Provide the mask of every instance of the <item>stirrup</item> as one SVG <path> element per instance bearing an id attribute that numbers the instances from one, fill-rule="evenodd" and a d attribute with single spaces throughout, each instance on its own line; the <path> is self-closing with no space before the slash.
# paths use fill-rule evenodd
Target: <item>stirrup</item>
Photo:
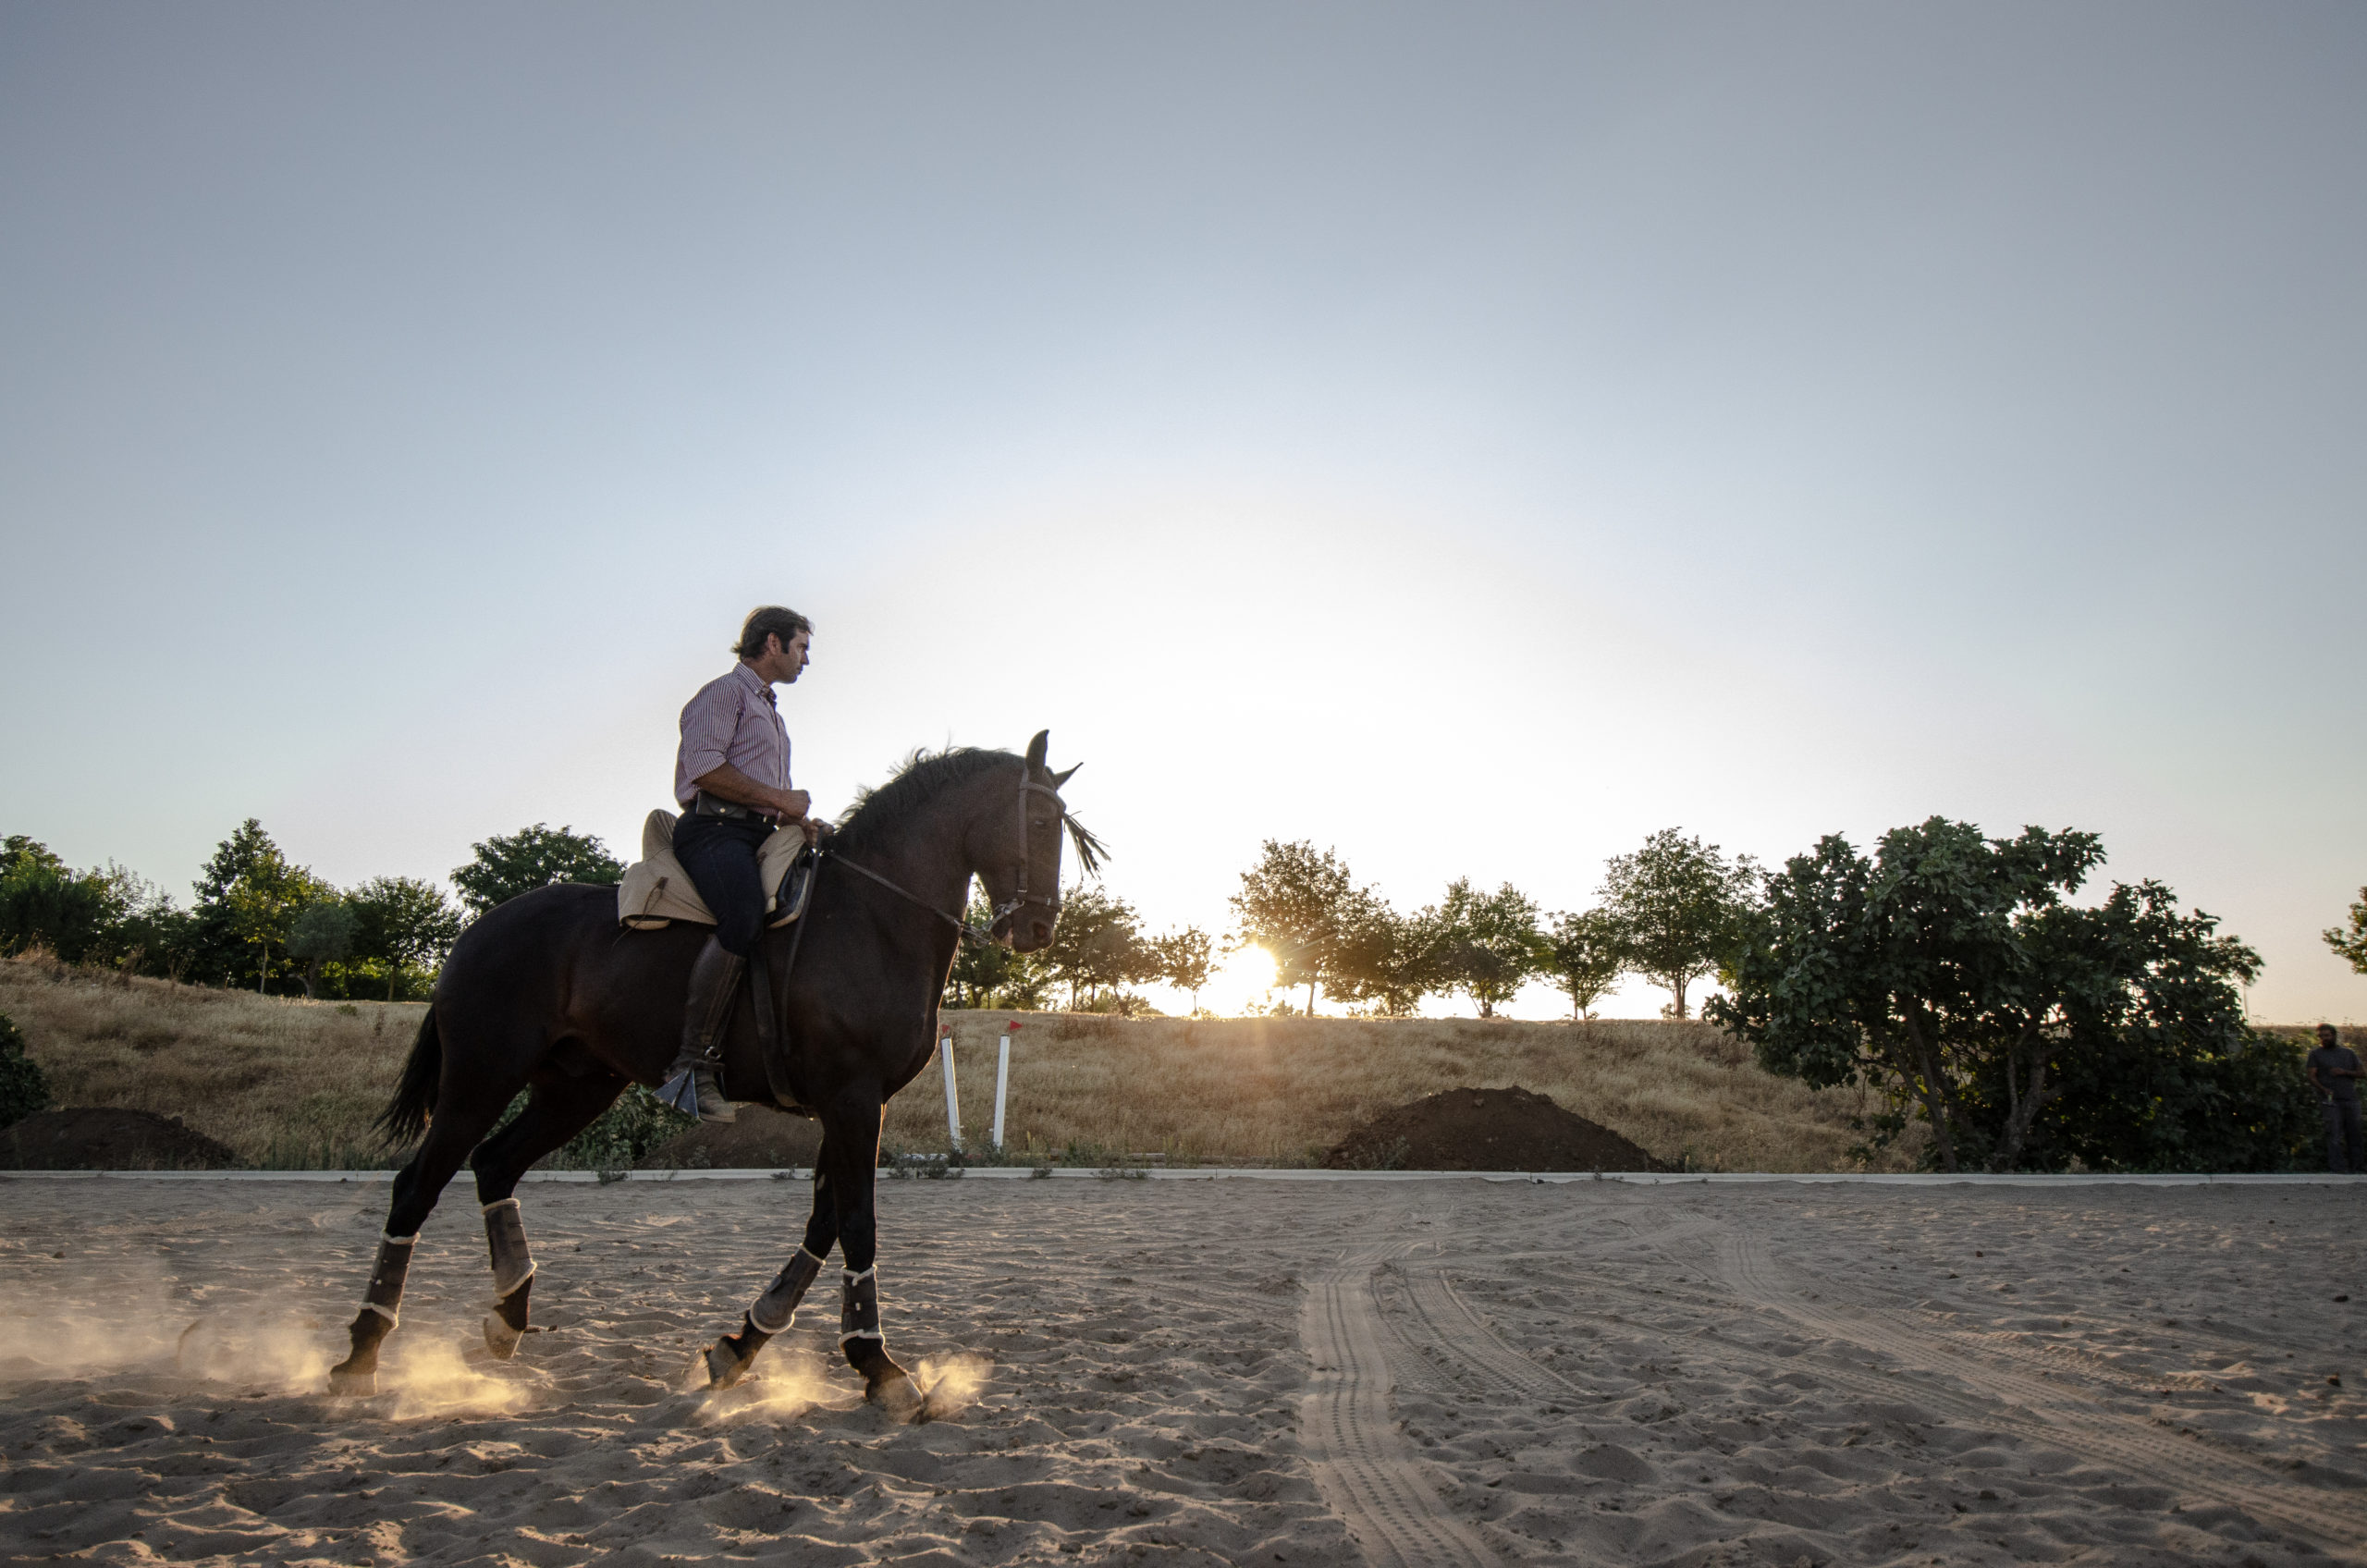
<path id="1" fill-rule="evenodd" d="M 685 1067 L 664 1082 L 657 1091 L 657 1096 L 664 1105 L 679 1112 L 694 1117 L 698 1115 L 694 1069 Z"/>
<path id="2" fill-rule="evenodd" d="M 736 1121 L 736 1107 L 723 1089 L 718 1063 L 704 1057 L 668 1079 L 659 1090 L 660 1100 L 670 1108 L 698 1120 L 702 1123 L 729 1124 Z M 699 1073 L 707 1072 L 717 1110 L 711 1112 L 700 1102 Z"/>

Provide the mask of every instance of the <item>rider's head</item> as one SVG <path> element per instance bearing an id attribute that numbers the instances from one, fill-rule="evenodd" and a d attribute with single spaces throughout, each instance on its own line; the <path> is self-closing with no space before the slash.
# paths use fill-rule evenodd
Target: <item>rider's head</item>
<path id="1" fill-rule="evenodd" d="M 812 626 L 805 617 L 782 606 L 759 606 L 748 615 L 734 652 L 770 682 L 794 682 L 807 662 Z"/>

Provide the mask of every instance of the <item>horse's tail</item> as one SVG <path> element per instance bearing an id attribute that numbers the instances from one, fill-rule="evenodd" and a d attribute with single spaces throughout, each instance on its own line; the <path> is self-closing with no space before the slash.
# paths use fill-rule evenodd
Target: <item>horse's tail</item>
<path id="1" fill-rule="evenodd" d="M 374 1123 L 390 1145 L 402 1146 L 416 1141 L 423 1133 L 435 1107 L 443 1055 L 434 1006 L 429 1008 L 403 1070 L 396 1093 Z"/>

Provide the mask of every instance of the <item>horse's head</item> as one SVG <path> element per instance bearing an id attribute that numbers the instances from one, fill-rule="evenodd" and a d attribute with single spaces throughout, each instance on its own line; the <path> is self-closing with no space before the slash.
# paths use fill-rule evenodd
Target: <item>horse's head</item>
<path id="1" fill-rule="evenodd" d="M 1059 912 L 1063 836 L 1074 838 L 1081 864 L 1089 871 L 1097 869 L 1101 849 L 1097 839 L 1069 816 L 1059 790 L 1077 768 L 1053 774 L 1046 764 L 1049 731 L 1039 731 L 1030 743 L 1019 776 L 1011 779 L 1012 800 L 999 829 L 991 827 L 993 807 L 988 806 L 990 847 L 982 857 L 981 879 L 997 913 L 993 934 L 1019 952 L 1036 951 L 1050 943 Z"/>

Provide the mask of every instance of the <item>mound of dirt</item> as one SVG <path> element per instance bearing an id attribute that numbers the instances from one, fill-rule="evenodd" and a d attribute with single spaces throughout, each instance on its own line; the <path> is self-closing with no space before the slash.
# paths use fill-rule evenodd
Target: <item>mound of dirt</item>
<path id="1" fill-rule="evenodd" d="M 736 1121 L 727 1124 L 700 1123 L 650 1148 L 638 1164 L 643 1169 L 778 1169 L 813 1166 L 821 1142 L 820 1123 L 760 1104 L 739 1105 Z"/>
<path id="2" fill-rule="evenodd" d="M 1563 1171 L 1657 1171 L 1675 1169 L 1612 1131 L 1567 1110 L 1549 1097 L 1514 1086 L 1506 1089 L 1456 1089 L 1436 1094 L 1377 1116 L 1326 1153 L 1324 1168 L 1341 1170 Z"/>
<path id="3" fill-rule="evenodd" d="M 229 1147 L 188 1128 L 180 1121 L 137 1109 L 69 1108 L 35 1113 L 0 1131 L 0 1170 L 141 1170 L 219 1168 L 237 1163 Z"/>

